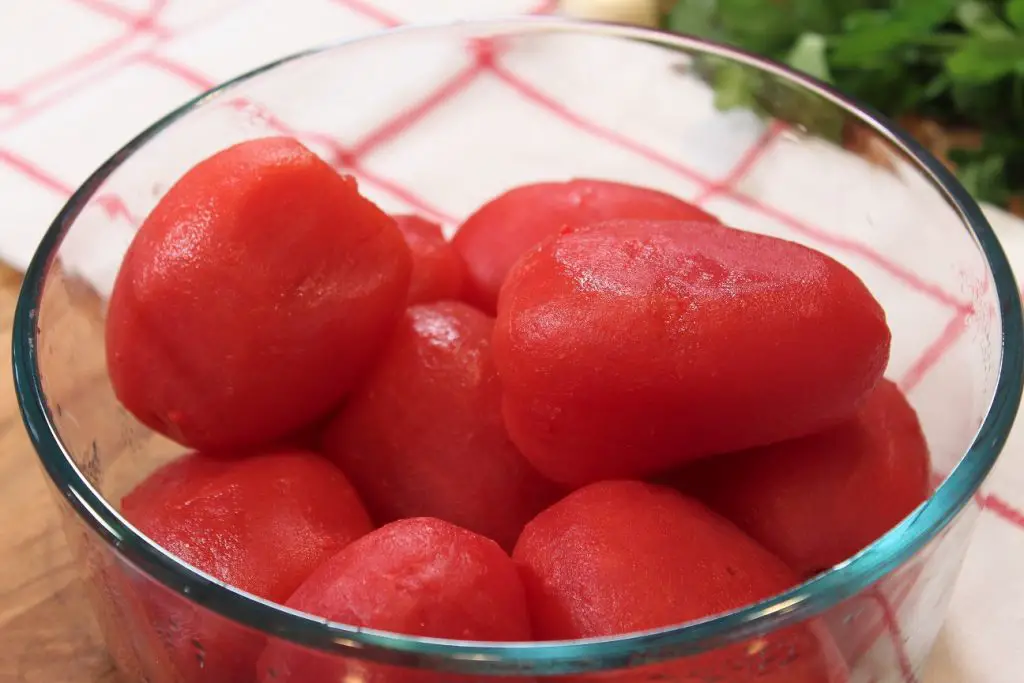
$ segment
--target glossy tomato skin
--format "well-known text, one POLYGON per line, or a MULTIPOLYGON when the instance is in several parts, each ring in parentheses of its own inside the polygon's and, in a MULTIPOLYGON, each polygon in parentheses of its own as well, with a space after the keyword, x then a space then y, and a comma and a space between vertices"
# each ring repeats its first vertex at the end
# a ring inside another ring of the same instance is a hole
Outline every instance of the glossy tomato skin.
POLYGON ((510 551, 525 523, 559 496, 562 490, 539 475, 509 440, 501 416, 501 391, 490 350, 494 319, 461 302, 443 302, 409 307, 387 346, 375 367, 326 430, 322 450, 352 479, 376 522, 381 524, 408 517, 437 517, 493 539, 510 551))
MULTIPOLYGON (((793 587, 799 579, 779 560, 706 506, 669 488, 631 481, 608 481, 585 486, 549 508, 527 525, 513 553, 526 588, 534 635, 539 640, 561 640, 616 635, 674 625, 739 608, 793 587)), ((681 660, 596 676, 567 676, 557 680, 568 682, 597 680, 619 683, 665 680, 695 683, 712 680, 728 683, 841 683, 847 674, 834 643, 820 624, 805 623, 747 642, 681 660)))
POLYGON ((494 356, 503 387, 503 413, 511 439, 543 475, 571 486, 612 478, 645 478, 695 459, 813 433, 849 417, 880 378, 888 360, 890 337, 883 310, 855 274, 825 255, 795 243, 708 223, 617 221, 564 232, 548 240, 517 264, 502 290, 494 338, 494 356))
POLYGON ((546 182, 517 187, 488 202, 463 223, 453 239, 453 246, 462 257, 468 269, 467 300, 487 312, 494 314, 500 289, 513 265, 520 257, 545 238, 566 227, 582 227, 589 224, 617 219, 677 220, 718 222, 715 217, 696 206, 663 192, 612 181, 588 179, 575 179, 567 182, 546 182))
POLYGON ((415 215, 399 215, 394 218, 410 249, 412 256, 412 271, 407 300, 409 305, 446 300, 457 300, 462 297, 465 280, 465 267, 460 256, 445 238, 439 225, 415 215))
POLYGON ((889 530, 926 500, 931 491, 929 451, 916 413, 895 384, 883 379, 851 420, 829 430, 791 441, 707 459, 682 470, 670 478, 681 490, 695 496, 726 517, 804 576, 813 575, 849 558, 889 530))
MULTIPOLYGON (((337 468, 318 454, 298 450, 260 454, 233 460, 194 453, 172 462, 136 487, 122 502, 122 514, 142 533, 182 560, 241 590, 281 603, 321 564, 350 543, 373 530, 370 519, 351 484, 337 468)), ((264 638, 254 631, 248 633, 155 584, 135 580, 135 590, 162 639, 162 644, 184 683, 251 683, 264 638)))
POLYGON ((143 423, 187 446, 213 453, 271 443, 321 418, 338 404, 400 316, 412 270, 410 252, 392 219, 359 194, 354 178, 343 177, 301 144, 291 138, 267 138, 240 143, 197 164, 175 184, 146 219, 126 253, 109 302, 106 333, 108 367, 117 398, 143 423))
MULTIPOLYGON (((288 607, 340 623, 410 635, 465 640, 496 641, 524 641, 530 639, 529 619, 522 584, 512 560, 492 541, 449 523, 429 518, 414 518, 393 522, 369 534, 336 555, 311 575, 286 603, 288 607)), ((364 683, 445 683, 478 680, 449 673, 402 669, 364 661, 329 658, 276 641, 269 644, 259 663, 259 682, 264 683, 328 683, 356 679, 364 683)))

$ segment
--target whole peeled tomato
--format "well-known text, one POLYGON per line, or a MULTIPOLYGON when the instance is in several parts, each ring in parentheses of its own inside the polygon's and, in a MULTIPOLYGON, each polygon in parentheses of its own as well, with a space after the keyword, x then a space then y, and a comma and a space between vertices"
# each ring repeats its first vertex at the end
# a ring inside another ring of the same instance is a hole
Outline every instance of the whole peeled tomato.
POLYGON ((412 272, 407 301, 409 305, 445 300, 456 300, 461 298, 464 289, 465 275, 465 267, 460 256, 445 238, 439 225, 414 215, 400 215, 394 217, 398 227, 404 236, 412 254, 412 272))
POLYGON ((187 683, 179 673, 147 607, 156 593, 170 600, 171 590, 151 579, 142 577, 139 570, 103 546, 84 543, 80 546, 83 554, 78 560, 90 570, 84 574, 82 585, 89 597, 97 623, 104 638, 107 654, 124 681, 148 681, 152 683, 187 683), (143 601, 140 588, 143 584, 150 600, 143 601))
POLYGON ((614 219, 693 220, 717 222, 716 218, 694 205, 663 192, 613 181, 586 179, 576 179, 565 182, 546 182, 517 187, 490 201, 479 209, 459 227, 452 243, 468 267, 467 300, 487 312, 494 313, 500 289, 513 265, 520 257, 545 238, 566 227, 578 227, 614 219))
MULTIPOLYGON (((319 565, 373 528, 370 519, 351 484, 337 468, 318 454, 298 450, 260 454, 238 459, 192 454, 170 463, 139 484, 122 502, 122 513, 131 524, 170 553, 231 586, 274 602, 284 602, 319 565)), ((134 579, 131 585, 163 642, 147 649, 163 648, 184 683, 251 683, 265 638, 256 631, 246 630, 149 581, 134 579)))
MULTIPOLYGON (((513 552, 526 589, 535 639, 562 640, 619 635, 676 625, 740 608, 791 588, 800 580, 779 560, 724 519, 700 503, 669 488, 630 481, 608 481, 583 487, 543 512, 527 525, 513 552)), ((751 683, 846 683, 846 668, 825 627, 812 621, 699 655, 600 675, 599 680, 611 683, 638 683, 649 681, 751 683)), ((585 683, 593 676, 564 676, 558 681, 585 683)))
MULTIPOLYGON (((525 641, 530 639, 529 617, 521 580, 511 559, 495 542, 451 524, 431 518, 413 518, 390 523, 350 545, 315 571, 284 604, 290 608, 347 625, 413 636, 482 641, 525 641)), ((355 679, 363 683, 448 683, 481 680, 441 671, 423 671, 319 654, 274 640, 260 658, 257 679, 263 683, 333 683, 355 679)))
POLYGON ((240 143, 197 164, 172 187, 142 224, 122 263, 109 304, 105 335, 109 372, 117 397, 141 422, 179 442, 201 450, 240 449, 275 441, 318 420, 338 404, 390 331, 404 304, 411 270, 410 252, 392 219, 359 194, 354 178, 343 177, 300 143, 289 138, 269 138, 240 143))
POLYGON ((610 478, 644 478, 701 457, 798 437, 827 428, 852 415, 862 398, 876 385, 888 361, 890 335, 883 310, 855 274, 826 255, 792 242, 708 223, 617 221, 569 230, 549 239, 519 262, 502 289, 494 338, 495 360, 503 386, 503 412, 511 439, 543 475, 574 486, 610 478))
POLYGON ((883 379, 851 419, 839 426, 803 438, 707 459, 682 469, 668 479, 724 515, 803 576, 813 575, 849 558, 889 530, 927 499, 931 489, 929 451, 915 412, 894 383, 883 379))
POLYGON ((501 391, 490 350, 494 319, 462 302, 444 302, 409 307, 377 364, 326 430, 323 451, 350 477, 377 523, 385 523, 407 517, 436 517, 491 538, 510 550, 525 523, 555 499, 561 491, 535 471, 508 438, 501 416, 501 391))

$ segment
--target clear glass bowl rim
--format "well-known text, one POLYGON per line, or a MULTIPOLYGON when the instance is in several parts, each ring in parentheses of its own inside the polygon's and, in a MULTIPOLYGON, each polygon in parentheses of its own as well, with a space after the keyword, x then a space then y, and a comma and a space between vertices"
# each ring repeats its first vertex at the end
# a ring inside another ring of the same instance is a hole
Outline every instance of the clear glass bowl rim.
POLYGON ((15 386, 24 423, 42 464, 56 488, 85 523, 114 551, 164 587, 226 618, 269 635, 325 652, 397 665, 480 675, 548 675, 605 670, 687 656, 741 641, 821 613, 845 599, 854 596, 896 568, 936 537, 974 496, 1002 450, 1020 403, 1024 365, 1024 337, 1019 293, 1005 255, 978 204, 941 163, 880 114, 813 79, 755 55, 702 40, 650 29, 548 17, 522 17, 410 25, 386 30, 293 54, 232 79, 189 101, 142 132, 97 169, 73 195, 49 227, 26 273, 15 314, 12 345, 15 386), (646 41, 741 63, 810 91, 844 109, 906 156, 945 197, 982 250, 994 279, 1002 327, 999 374, 991 404, 983 423, 962 459, 933 495, 904 521, 853 558, 784 593, 731 612, 695 622, 635 634, 575 641, 531 643, 483 643, 412 637, 332 623, 284 608, 233 588, 171 556, 128 524, 83 476, 60 439, 45 401, 37 361, 37 315, 45 280, 63 236, 105 179, 146 142, 210 97, 295 60, 395 33, 442 32, 458 28, 476 33, 553 32, 599 35, 646 41))

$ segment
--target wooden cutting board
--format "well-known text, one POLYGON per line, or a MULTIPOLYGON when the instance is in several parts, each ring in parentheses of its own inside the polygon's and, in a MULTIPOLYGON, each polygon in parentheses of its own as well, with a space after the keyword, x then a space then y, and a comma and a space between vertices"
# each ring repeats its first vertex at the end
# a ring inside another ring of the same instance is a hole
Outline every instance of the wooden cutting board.
MULTIPOLYGON (((22 424, 14 392, 9 360, 0 372, 0 683, 113 683, 119 680, 107 655, 76 575, 75 567, 65 542, 57 510, 22 424)), ((0 263, 0 352, 9 358, 12 319, 20 283, 20 275, 0 263)))

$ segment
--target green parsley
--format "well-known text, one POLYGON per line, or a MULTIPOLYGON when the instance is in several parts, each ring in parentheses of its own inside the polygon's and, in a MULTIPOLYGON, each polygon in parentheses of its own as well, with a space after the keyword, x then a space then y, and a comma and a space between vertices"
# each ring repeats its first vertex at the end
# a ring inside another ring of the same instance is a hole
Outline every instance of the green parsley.
MULTIPOLYGON (((775 59, 826 82, 898 120, 931 121, 950 131, 976 131, 978 135, 951 135, 939 152, 978 199, 1004 205, 1024 195, 1024 0, 678 0, 664 19, 669 30, 722 42, 775 59)), ((716 104, 723 109, 746 107, 791 120, 831 139, 841 140, 843 122, 827 104, 738 66, 709 60, 696 66, 716 89, 716 104)))

